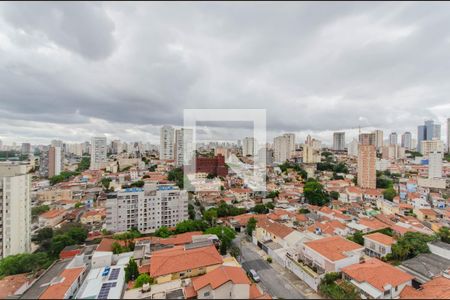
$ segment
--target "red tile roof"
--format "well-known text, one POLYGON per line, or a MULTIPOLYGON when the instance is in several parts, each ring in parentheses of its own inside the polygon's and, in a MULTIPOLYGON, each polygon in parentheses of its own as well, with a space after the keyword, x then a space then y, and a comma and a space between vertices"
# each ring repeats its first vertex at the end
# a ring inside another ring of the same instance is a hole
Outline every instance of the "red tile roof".
POLYGON ((51 210, 44 213, 39 216, 40 217, 48 219, 52 219, 57 217, 60 216, 66 212, 65 210, 59 209, 53 209, 55 210, 51 210))
POLYGON ((372 231, 384 229, 389 227, 388 225, 376 219, 362 218, 360 218, 359 223, 360 224, 368 227, 372 231))
POLYGON ((193 269, 215 265, 223 263, 223 260, 214 245, 198 248, 186 250, 182 247, 178 246, 173 248, 161 250, 153 252, 151 259, 150 270, 150 274, 152 277, 156 277, 173 273, 180 272, 190 269, 193 269))
POLYGON ((378 232, 370 234, 368 234, 363 237, 368 239, 373 240, 379 243, 386 245, 391 245, 396 243, 396 240, 389 236, 378 232))
POLYGON ((389 284, 393 287, 396 287, 409 281, 415 277, 401 270, 389 264, 385 263, 378 259, 373 258, 365 261, 365 262, 344 267, 341 271, 350 277, 358 282, 366 282, 376 288, 380 291, 384 292, 384 286, 389 284))
POLYGON ((115 242, 119 243, 121 246, 125 246, 125 241, 120 240, 116 240, 109 238, 103 238, 99 244, 96 249, 96 251, 112 251, 112 244, 115 242))
POLYGON ((66 293, 72 285, 82 273, 86 269, 83 267, 78 268, 66 269, 58 276, 62 278, 62 282, 57 283, 49 286, 40 297, 39 299, 64 299, 66 293))
POLYGON ((438 276, 429 281, 422 285, 420 289, 417 290, 410 286, 406 286, 401 293, 400 296, 401 299, 450 299, 450 279, 446 278, 442 276, 438 276))
POLYGON ((364 247, 358 244, 343 238, 339 236, 331 236, 333 237, 328 237, 316 240, 305 242, 304 245, 307 246, 313 250, 326 258, 331 261, 335 261, 343 259, 347 257, 345 254, 346 252, 356 250, 363 249, 364 247))
POLYGON ((278 237, 283 238, 285 237, 294 231, 295 230, 291 228, 279 223, 269 220, 261 219, 263 220, 258 221, 256 226, 264 229, 268 232, 269 232, 278 237))
POLYGON ((192 279, 192 283, 195 290, 197 291, 208 285, 210 285, 212 289, 216 289, 227 282, 231 281, 234 284, 246 284, 250 285, 250 281, 241 267, 222 266, 206 274, 192 279))
POLYGON ((15 275, 7 276, 0 280, 0 299, 5 299, 9 296, 14 295, 15 292, 23 285, 27 282, 29 281, 28 276, 28 274, 19 274, 15 275))

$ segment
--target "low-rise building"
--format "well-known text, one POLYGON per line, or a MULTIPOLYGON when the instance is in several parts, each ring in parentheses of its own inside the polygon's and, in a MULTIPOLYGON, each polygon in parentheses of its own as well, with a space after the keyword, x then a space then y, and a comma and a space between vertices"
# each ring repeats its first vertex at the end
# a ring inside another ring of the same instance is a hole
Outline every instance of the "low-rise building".
POLYGON ((58 209, 54 209, 46 212, 40 215, 39 216, 39 226, 42 227, 53 227, 60 223, 63 219, 64 215, 67 214, 65 210, 58 209))
POLYGON ((365 252, 370 256, 374 256, 379 258, 383 257, 392 252, 391 247, 396 241, 391 237, 387 235, 377 232, 369 234, 363 236, 364 240, 365 252))

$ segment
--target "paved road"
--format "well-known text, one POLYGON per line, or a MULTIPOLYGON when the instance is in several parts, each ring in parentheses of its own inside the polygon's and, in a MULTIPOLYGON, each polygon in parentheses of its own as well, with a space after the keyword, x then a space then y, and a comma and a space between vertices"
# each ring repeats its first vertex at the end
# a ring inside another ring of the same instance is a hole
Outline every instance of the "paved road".
POLYGON ((261 258, 259 254, 252 249, 248 242, 240 242, 240 235, 234 240, 234 244, 241 248, 241 264, 245 270, 254 269, 258 274, 261 280, 260 284, 264 291, 269 293, 273 297, 288 299, 303 299, 307 298, 291 285, 283 276, 273 269, 269 263, 261 258))

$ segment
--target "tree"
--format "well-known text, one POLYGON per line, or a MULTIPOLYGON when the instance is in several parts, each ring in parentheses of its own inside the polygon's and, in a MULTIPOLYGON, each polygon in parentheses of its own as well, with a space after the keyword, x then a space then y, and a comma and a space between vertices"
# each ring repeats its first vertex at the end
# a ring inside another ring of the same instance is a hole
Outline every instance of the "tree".
POLYGON ((181 189, 183 188, 184 184, 184 173, 182 168, 176 168, 168 172, 168 180, 171 181, 175 182, 177 186, 181 189))
POLYGON ((39 215, 50 210, 50 207, 47 205, 40 205, 42 206, 37 206, 32 208, 31 211, 32 217, 38 216, 39 215))
POLYGON ((76 204, 75 202, 74 208, 79 208, 85 205, 82 204, 84 203, 78 202, 76 204))
POLYGON ((364 237, 363 239, 364 234, 360 231, 356 231, 353 235, 348 237, 348 239, 352 241, 361 245, 364 245, 364 237))
POLYGON ((154 281, 154 279, 147 274, 145 273, 141 273, 137 278, 134 285, 134 288, 140 288, 145 284, 147 283, 152 284, 154 281))
POLYGON ((55 232, 55 236, 59 235, 63 235, 65 234, 74 241, 74 244, 83 244, 88 236, 88 232, 87 228, 83 225, 79 223, 66 223, 59 229, 55 232))
POLYGON ((383 193, 383 195, 386 200, 393 201, 394 198, 397 194, 394 188, 390 187, 386 189, 383 193))
POLYGON ((273 198, 271 199, 278 197, 279 193, 279 191, 277 190, 272 190, 274 191, 270 191, 267 195, 267 198, 273 198))
POLYGON ((254 206, 251 210, 256 213, 259 214, 265 214, 269 212, 268 208, 263 204, 258 204, 254 206))
POLYGON ((209 227, 207 223, 203 220, 186 220, 177 224, 176 227, 175 232, 178 234, 187 232, 198 231, 204 231, 209 227))
POLYGON ((123 248, 125 247, 122 247, 119 243, 115 241, 116 242, 113 242, 111 246, 113 254, 119 254, 124 252, 128 252, 125 250, 128 250, 123 248))
POLYGON ((51 239, 53 236, 53 229, 50 227, 45 227, 41 229, 39 229, 36 234, 36 235, 33 236, 33 241, 37 243, 37 244, 41 244, 43 241, 51 239))
POLYGON ((194 220, 195 220, 195 217, 196 215, 194 206, 192 204, 188 204, 188 209, 189 219, 194 220))
POLYGON ((139 272, 137 264, 132 256, 129 261, 129 262, 125 268, 125 278, 126 282, 137 279, 139 275, 139 272))
POLYGON ((43 252, 38 252, 34 253, 24 253, 15 255, 11 255, 4 258, 0 261, 0 277, 31 272, 35 272, 42 269, 46 269, 51 264, 53 260, 48 257, 47 253, 43 252))
POLYGON ((82 172, 88 169, 89 169, 90 165, 90 157, 88 156, 83 156, 76 170, 78 172, 82 172))
POLYGON ((318 182, 314 180, 309 180, 305 183, 304 188, 304 194, 305 198, 309 204, 318 205, 318 206, 322 206, 329 202, 329 198, 327 194, 323 189, 323 185, 318 182))
POLYGON ((450 232, 449 227, 446 227, 444 226, 439 229, 438 235, 440 238, 442 242, 446 243, 450 243, 450 232))
POLYGON ((53 238, 52 241, 51 248, 50 252, 53 257, 58 257, 61 251, 67 246, 73 245, 76 243, 75 242, 70 236, 66 234, 61 234, 63 235, 58 235, 53 238))
POLYGON ((163 238, 166 238, 173 234, 172 233, 168 228, 167 226, 163 226, 161 227, 155 231, 155 236, 163 238))
POLYGON ((239 247, 233 245, 232 247, 231 245, 230 251, 230 255, 236 258, 240 256, 241 252, 239 247))
POLYGON ((235 238, 236 234, 234 230, 227 226, 215 226, 217 227, 212 227, 206 230, 204 234, 215 234, 219 239, 221 244, 220 249, 220 251, 222 255, 226 254, 227 249, 231 248, 232 240, 235 238))
POLYGON ((335 191, 331 191, 330 193, 330 197, 335 200, 339 199, 340 194, 338 193, 340 192, 335 191))
POLYGON ((384 188, 392 187, 392 180, 389 179, 384 177, 377 177, 376 180, 376 188, 384 188))
POLYGON ((111 178, 102 178, 101 181, 102 186, 107 190, 108 189, 109 189, 110 184, 112 180, 111 178))
POLYGON ((256 227, 257 221, 255 218, 251 217, 248 221, 247 223, 246 230, 246 231, 249 236, 252 236, 252 232, 254 231, 256 227))
POLYGON ((273 203, 271 202, 269 202, 265 204, 266 208, 270 209, 274 209, 275 207, 273 203))
POLYGON ((429 253, 429 249, 427 243, 433 241, 436 237, 432 236, 428 236, 428 235, 417 232, 408 232, 398 239, 396 244, 392 245, 392 257, 399 260, 403 260, 412 258, 416 256, 421 253, 429 253))
POLYGON ((217 218, 217 209, 215 208, 211 208, 209 209, 203 213, 203 217, 205 221, 207 221, 210 226, 212 226, 214 225, 217 218))
POLYGON ((305 208, 300 208, 299 210, 299 214, 307 214, 311 212, 307 209, 305 208))

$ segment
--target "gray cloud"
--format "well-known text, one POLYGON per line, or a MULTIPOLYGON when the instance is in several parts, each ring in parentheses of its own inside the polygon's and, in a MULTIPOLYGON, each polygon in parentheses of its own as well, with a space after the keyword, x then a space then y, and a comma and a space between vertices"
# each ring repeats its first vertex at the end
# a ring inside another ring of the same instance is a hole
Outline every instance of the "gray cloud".
MULTIPOLYGON (((450 5, 446 3, 290 3, 125 3, 6 3, 0 3, 0 118, 0 140, 43 140, 57 134, 52 127, 69 132, 71 140, 84 140, 92 133, 105 133, 125 139, 154 139, 159 125, 166 124, 183 125, 183 108, 267 108, 269 139, 283 131, 294 131, 303 139, 307 131, 329 142, 332 130, 348 130, 350 136, 358 126, 413 132, 424 119, 433 118, 442 122, 450 113, 447 97, 450 92, 450 5), (12 128, 13 121, 22 122, 23 126, 12 128)), ((213 134, 223 133, 227 139, 232 132, 240 138, 246 131, 233 127, 231 131, 212 129, 213 134)))

